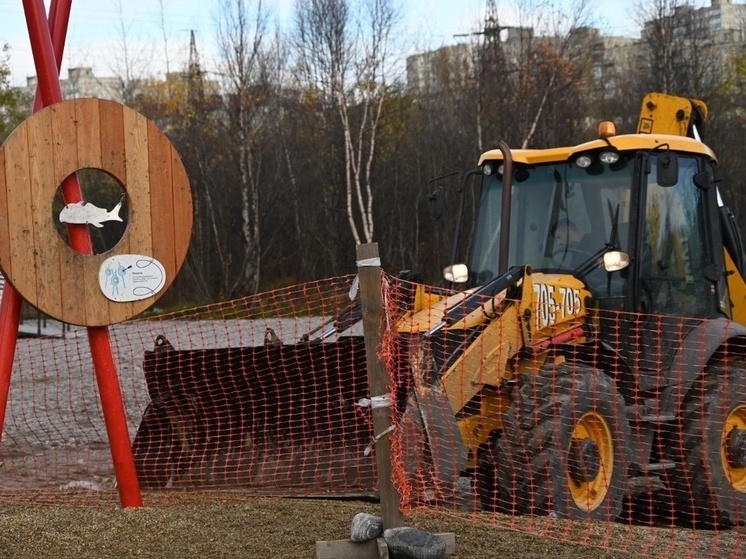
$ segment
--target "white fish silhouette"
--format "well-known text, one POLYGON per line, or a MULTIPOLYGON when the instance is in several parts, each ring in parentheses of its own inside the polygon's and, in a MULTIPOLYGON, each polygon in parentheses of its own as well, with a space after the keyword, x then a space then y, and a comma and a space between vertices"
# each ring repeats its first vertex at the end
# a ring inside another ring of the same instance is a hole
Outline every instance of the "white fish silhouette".
POLYGON ((59 217, 60 222, 78 224, 90 224, 98 228, 103 227, 102 222, 107 221, 123 221, 119 216, 119 211, 122 205, 121 200, 110 212, 93 204, 84 201, 71 204, 67 204, 61 211, 59 217))

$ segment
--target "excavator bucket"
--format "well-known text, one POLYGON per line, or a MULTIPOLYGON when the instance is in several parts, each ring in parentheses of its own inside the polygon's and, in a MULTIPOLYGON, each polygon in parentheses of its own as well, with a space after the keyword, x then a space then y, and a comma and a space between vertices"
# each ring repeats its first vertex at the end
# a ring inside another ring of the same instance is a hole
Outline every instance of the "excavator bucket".
POLYGON ((430 354, 431 350, 429 342, 415 337, 409 350, 419 355, 416 359, 407 359, 412 367, 406 407, 400 419, 401 439, 406 442, 402 446, 402 457, 406 473, 422 499, 429 500, 435 499, 446 500, 453 496, 460 471, 466 457, 466 448, 454 417, 454 413, 442 384, 438 378, 433 378, 434 363, 430 354), (422 482, 421 488, 416 486, 422 482))
POLYGON ((156 338, 154 349, 144 352, 143 366, 150 402, 144 413, 132 446, 141 484, 146 487, 242 488, 264 494, 297 495, 374 495, 376 488, 375 460, 365 451, 373 437, 370 411, 357 404, 369 395, 364 340, 361 335, 336 335, 360 319, 360 304, 354 300, 340 313, 293 344, 284 344, 271 329, 267 329, 264 345, 255 347, 222 347, 203 349, 176 349, 162 334, 156 338))
POLYGON ((180 350, 173 349, 165 338, 158 337, 155 350, 145 352, 143 367, 151 401, 144 414, 133 445, 133 449, 141 483, 146 487, 189 486, 214 487, 247 487, 268 491, 324 493, 335 490, 345 493, 362 493, 374 490, 376 481, 373 461, 363 457, 372 435, 368 417, 354 404, 368 395, 363 337, 347 337, 331 343, 308 343, 299 345, 180 350))

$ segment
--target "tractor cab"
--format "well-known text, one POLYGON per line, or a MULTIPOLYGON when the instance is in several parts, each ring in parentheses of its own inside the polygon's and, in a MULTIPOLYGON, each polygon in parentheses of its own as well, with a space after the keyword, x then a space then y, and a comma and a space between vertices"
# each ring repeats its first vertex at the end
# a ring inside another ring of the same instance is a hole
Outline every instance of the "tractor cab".
POLYGON ((715 157, 703 143, 687 138, 638 134, 623 136, 606 135, 600 139, 576 147, 541 150, 496 150, 485 153, 480 162, 481 186, 467 264, 446 268, 448 279, 465 282, 466 287, 478 287, 513 266, 529 265, 534 272, 572 275, 584 282, 593 297, 595 307, 622 311, 703 317, 729 313, 712 165, 715 157))

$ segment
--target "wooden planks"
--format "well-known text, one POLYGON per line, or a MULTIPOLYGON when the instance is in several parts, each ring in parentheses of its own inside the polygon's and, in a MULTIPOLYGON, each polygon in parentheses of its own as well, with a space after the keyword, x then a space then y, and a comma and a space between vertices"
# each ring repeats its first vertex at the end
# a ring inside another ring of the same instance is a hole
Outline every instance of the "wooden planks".
MULTIPOLYGON (((316 559, 381 559, 389 557, 388 547, 383 537, 363 542, 357 542, 349 540, 316 541, 316 559)), ((446 545, 446 555, 454 555, 456 551, 455 533, 440 533, 435 535, 444 541, 446 545)))
POLYGON ((52 105, 34 114, 15 130, 0 149, 0 232, 7 232, 0 241, 0 268, 19 293, 32 305, 63 322, 88 326, 103 326, 123 321, 145 310, 159 298, 173 281, 186 256, 192 227, 192 201, 186 172, 172 145, 154 124, 138 113, 118 103, 95 99, 78 99, 52 105), (98 255, 82 254, 69 247, 57 233, 52 216, 52 201, 57 189, 70 175, 83 168, 97 169, 108 173, 122 185, 128 200, 128 224, 121 240, 113 249, 98 255), (103 261, 113 255, 138 254, 156 258, 166 268, 166 283, 159 293, 140 301, 117 303, 105 297, 98 282, 98 272, 103 261))
MULTIPOLYGON (((56 115, 52 122, 53 143, 52 150, 52 159, 54 167, 54 177, 68 177, 76 170, 80 168, 78 161, 78 144, 76 121, 76 104, 70 103, 60 103, 49 107, 49 113, 56 115)), ((59 295, 61 311, 61 316, 74 316, 80 308, 81 295, 79 287, 72 282, 61 282, 59 286, 59 295)), ((59 256, 60 270, 70 270, 74 264, 72 251, 66 250, 56 243, 50 243, 50 246, 54 246, 59 256)), ((0 266, 2 266, 2 260, 0 256, 0 266)), ((77 200, 67 200, 72 203, 77 200)), ((53 177, 52 182, 57 181, 53 177)))

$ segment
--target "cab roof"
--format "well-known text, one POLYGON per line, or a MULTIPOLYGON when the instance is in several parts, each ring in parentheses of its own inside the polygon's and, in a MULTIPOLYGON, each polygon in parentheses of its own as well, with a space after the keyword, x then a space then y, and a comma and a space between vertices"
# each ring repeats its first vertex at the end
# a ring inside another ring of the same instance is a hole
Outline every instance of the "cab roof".
MULTIPOLYGON (((674 135, 652 134, 629 134, 609 137, 608 141, 601 139, 596 139, 579 145, 542 149, 517 149, 511 150, 513 161, 517 163, 536 164, 571 160, 577 154, 588 151, 600 150, 612 146, 622 153, 643 150, 659 149, 666 144, 672 151, 703 155, 715 161, 716 157, 713 151, 701 141, 686 137, 674 135)), ((490 160, 503 160, 503 154, 498 148, 483 153, 479 161, 479 165, 490 160)))

